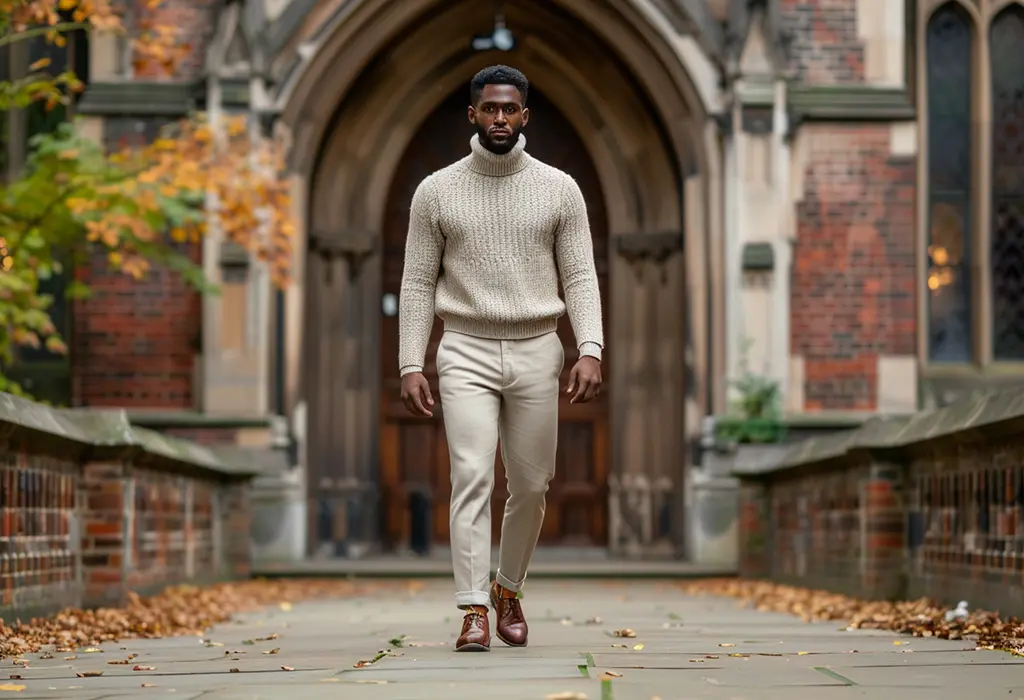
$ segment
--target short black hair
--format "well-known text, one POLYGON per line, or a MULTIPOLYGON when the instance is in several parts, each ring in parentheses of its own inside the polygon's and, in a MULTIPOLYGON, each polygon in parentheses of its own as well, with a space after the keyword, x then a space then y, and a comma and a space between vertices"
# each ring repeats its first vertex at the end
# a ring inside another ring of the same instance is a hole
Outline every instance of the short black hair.
POLYGON ((486 85, 511 85, 517 88, 520 94, 523 106, 526 107, 529 89, 529 82, 522 72, 514 68, 503 65, 495 65, 483 69, 474 76, 470 83, 470 96, 472 105, 476 105, 486 85))

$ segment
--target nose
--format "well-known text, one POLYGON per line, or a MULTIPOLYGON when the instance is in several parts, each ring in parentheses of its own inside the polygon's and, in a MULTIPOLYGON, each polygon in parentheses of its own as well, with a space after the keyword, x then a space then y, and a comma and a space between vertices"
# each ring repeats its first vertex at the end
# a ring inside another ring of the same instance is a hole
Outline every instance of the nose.
POLYGON ((506 124, 507 120, 503 110, 499 109, 496 116, 495 121, 496 124, 506 124))

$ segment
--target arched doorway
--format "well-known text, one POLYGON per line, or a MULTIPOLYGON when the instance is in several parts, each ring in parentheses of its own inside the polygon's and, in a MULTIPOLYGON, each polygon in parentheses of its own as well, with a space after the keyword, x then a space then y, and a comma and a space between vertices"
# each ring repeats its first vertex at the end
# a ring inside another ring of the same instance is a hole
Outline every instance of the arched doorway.
MULTIPOLYGON (((467 89, 457 89, 424 121, 406 149, 389 192, 384 220, 381 254, 383 298, 388 299, 381 321, 381 462, 380 481, 383 504, 385 544, 390 548, 424 551, 431 542, 445 546, 449 538, 449 467, 440 408, 430 420, 410 418, 399 399, 400 379, 396 362, 398 347, 398 319, 394 312, 402 274, 410 204, 416 186, 425 176, 467 155, 472 129, 466 119, 467 89)), ((551 485, 541 544, 604 547, 607 541, 608 409, 609 394, 605 392, 594 403, 572 406, 564 396, 560 408, 559 445, 556 475, 551 485)), ((525 130, 530 154, 573 175, 586 197, 607 327, 608 289, 608 228, 601 183, 583 141, 567 120, 539 90, 530 93, 531 125, 525 130)), ((492 531, 497 542, 507 490, 499 458, 492 502, 492 531)), ((563 386, 577 354, 568 317, 561 318, 558 329, 567 358, 562 377, 563 386)), ((436 395, 438 386, 433 358, 443 325, 437 319, 430 343, 425 371, 436 395)))
MULTIPOLYGON (((537 93, 563 116, 567 134, 586 134, 585 148, 604 207, 606 259, 607 431, 586 438, 608 465, 606 505, 607 521, 605 543, 613 553, 677 557, 681 548, 688 443, 697 439, 708 378, 722 353, 710 347, 711 248, 718 216, 714 213, 707 154, 716 133, 678 55, 645 17, 651 5, 637 0, 508 0, 505 17, 522 40, 512 53, 474 53, 466 38, 493 25, 492 6, 472 0, 350 0, 336 24, 324 29, 305 76, 298 77, 282 118, 293 140, 294 166, 307 209, 308 256, 303 276, 288 300, 303 324, 289 333, 289 390, 307 409, 306 458, 311 540, 340 555, 389 543, 405 546, 416 530, 424 541, 443 540, 448 514, 435 508, 429 526, 418 525, 425 503, 446 503, 446 496, 433 490, 447 478, 446 448, 436 426, 403 419, 394 387, 385 389, 382 378, 394 373, 394 351, 384 349, 384 294, 387 239, 404 235, 407 206, 402 200, 425 173, 408 174, 407 184, 394 184, 408 164, 408 145, 421 140, 435 150, 420 155, 437 168, 467 152, 469 132, 437 133, 439 124, 464 124, 465 92, 469 77, 484 66, 504 61, 525 71, 537 93), (433 117, 429 140, 416 133, 453 93, 452 117, 433 117), (400 455, 430 454, 410 467, 400 455), (409 502, 417 491, 429 497, 409 502)), ((546 125, 542 118, 530 126, 530 151, 558 165, 558 153, 543 154, 546 125)), ((586 529, 551 519, 548 537, 586 529)), ((575 466, 559 465, 567 477, 575 466)))

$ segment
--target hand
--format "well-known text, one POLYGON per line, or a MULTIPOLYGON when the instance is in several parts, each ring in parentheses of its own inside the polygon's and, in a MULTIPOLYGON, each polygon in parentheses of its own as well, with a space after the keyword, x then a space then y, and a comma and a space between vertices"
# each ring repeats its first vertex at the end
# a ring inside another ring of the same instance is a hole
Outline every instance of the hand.
POLYGON ((427 381, 422 372, 411 372, 402 377, 401 390, 401 398, 409 412, 414 416, 429 417, 433 415, 429 408, 435 404, 427 381))
POLYGON ((596 358, 589 356, 582 356, 574 366, 570 373, 567 393, 573 394, 570 403, 586 403, 592 400, 598 395, 602 383, 601 364, 596 358))

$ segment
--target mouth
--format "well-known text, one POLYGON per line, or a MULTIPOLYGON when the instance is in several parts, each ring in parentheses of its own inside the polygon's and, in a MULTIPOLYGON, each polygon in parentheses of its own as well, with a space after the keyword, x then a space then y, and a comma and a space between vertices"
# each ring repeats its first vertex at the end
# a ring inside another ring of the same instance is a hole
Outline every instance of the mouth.
POLYGON ((489 133, 494 137, 511 137, 511 131, 507 129, 491 129, 489 133))

